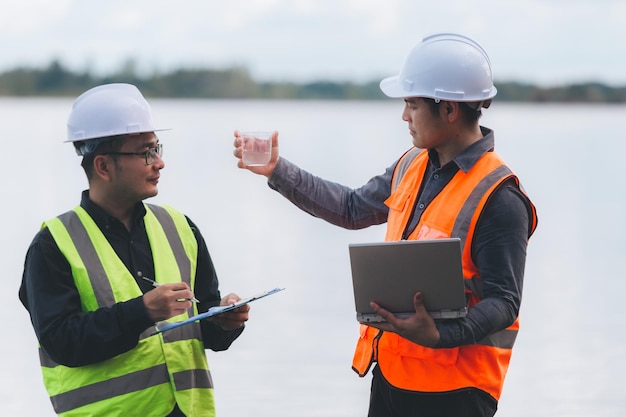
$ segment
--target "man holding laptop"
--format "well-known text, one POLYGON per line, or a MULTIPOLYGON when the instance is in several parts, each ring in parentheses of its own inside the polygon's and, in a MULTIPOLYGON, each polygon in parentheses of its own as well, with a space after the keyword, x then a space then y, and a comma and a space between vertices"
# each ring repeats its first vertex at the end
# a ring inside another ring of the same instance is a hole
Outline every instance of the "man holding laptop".
POLYGON ((464 317, 434 320, 427 312, 421 290, 413 295, 414 314, 406 318, 398 317, 373 302, 372 307, 386 322, 362 324, 352 368, 363 377, 374 362, 369 417, 408 416, 493 416, 496 411, 517 330, 527 243, 537 224, 535 208, 522 189, 518 179, 494 151, 494 131, 479 125, 482 108, 488 108, 496 93, 489 58, 481 46, 473 40, 459 34, 441 33, 425 37, 410 51, 398 76, 386 78, 379 85, 388 97, 402 98, 406 104, 401 119, 406 122, 414 145, 382 174, 374 177, 361 188, 353 189, 315 177, 278 155, 278 133, 274 133, 272 157, 267 166, 246 166, 241 159, 241 139, 235 131, 234 154, 239 159, 238 166, 268 177, 268 184, 304 211, 347 229, 357 229, 387 222, 386 241, 459 238, 468 312, 464 317))

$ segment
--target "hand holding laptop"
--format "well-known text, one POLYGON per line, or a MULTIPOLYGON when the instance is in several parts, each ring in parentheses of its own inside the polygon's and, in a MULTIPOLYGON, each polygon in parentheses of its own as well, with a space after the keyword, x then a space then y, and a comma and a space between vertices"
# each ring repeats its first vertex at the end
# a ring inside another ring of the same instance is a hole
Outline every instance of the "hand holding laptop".
POLYGON ((386 310, 374 302, 369 303, 374 311, 385 319, 385 322, 376 322, 368 323, 368 325, 382 330, 397 333, 402 337, 414 343, 427 347, 434 347, 438 344, 440 336, 434 321, 432 317, 425 308, 421 292, 417 292, 413 297, 413 301, 415 309, 415 314, 406 318, 401 318, 386 310))

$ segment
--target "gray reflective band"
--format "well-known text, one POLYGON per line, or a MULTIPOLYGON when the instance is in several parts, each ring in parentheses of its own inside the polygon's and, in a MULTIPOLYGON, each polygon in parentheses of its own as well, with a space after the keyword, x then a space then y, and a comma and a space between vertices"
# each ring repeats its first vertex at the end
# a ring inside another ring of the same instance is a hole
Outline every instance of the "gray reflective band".
POLYGON ((66 228, 76 248, 76 249, 88 272, 90 282, 94 291, 97 303, 101 307, 114 305, 115 301, 112 288, 103 266, 99 258, 85 227, 82 223, 76 212, 70 211, 59 216, 59 218, 66 228))
POLYGON ((139 339, 140 341, 152 336, 155 332, 156 331, 156 327, 154 326, 150 326, 149 328, 145 330, 140 334, 139 339))
POLYGON ((200 324, 198 321, 193 323, 169 330, 163 333, 163 341, 166 343, 174 342, 184 340, 196 340, 203 341, 202 336, 200 324))
MULTIPOLYGON (((198 340, 203 342, 200 324, 198 321, 190 324, 173 329, 163 333, 163 340, 165 343, 169 343, 186 340, 198 340)), ((51 368, 58 366, 58 364, 49 357, 40 346, 38 350, 40 361, 42 367, 51 368)), ((155 326, 151 326, 140 334, 139 340, 142 340, 152 336, 156 330, 155 326)))
MULTIPOLYGON (((145 204, 153 213, 159 222, 165 234, 173 253, 180 272, 182 281, 188 284, 189 287, 192 288, 191 281, 191 264, 189 259, 186 254, 182 241, 175 224, 170 214, 162 207, 150 204, 145 204)), ((188 310, 189 316, 193 316, 194 312, 193 305, 188 310)))
MULTIPOLYGON (((483 178, 470 194, 464 203, 455 221, 451 235, 461 239, 462 253, 464 253, 469 231, 473 216, 476 211, 478 206, 486 193, 497 183, 508 176, 512 174, 511 170, 505 165, 501 165, 483 178)), ((482 280, 478 277, 473 277, 470 279, 465 279, 465 287, 481 299, 483 299, 483 291, 482 280)))
POLYGON ((465 245, 473 216, 481 200, 489 189, 495 184, 506 176, 512 174, 511 170, 506 165, 501 165, 483 178, 470 194, 460 211, 457 217, 452 231, 451 236, 458 237, 461 239, 462 250, 465 251, 465 245))
POLYGON ((518 330, 506 330, 506 329, 488 336, 477 342, 477 344, 489 346, 506 349, 512 349, 516 338, 518 333, 518 330))
MULTIPOLYGON (((203 342, 200 324, 199 322, 194 322, 187 325, 172 329, 162 333, 164 342, 167 343, 175 342, 185 340, 198 340, 203 342)), ((157 330, 156 326, 151 326, 140 334, 139 340, 145 339, 154 335, 157 330)))
MULTIPOLYGON (((163 364, 105 381, 99 382, 51 397, 51 401, 57 413, 63 413, 90 404, 117 396, 138 391, 162 384, 168 384, 170 381, 166 365, 163 364)), ((213 388, 213 382, 209 370, 195 369, 172 374, 177 391, 199 388, 213 388)))
POLYGON ((58 366, 58 364, 51 359, 41 347, 40 346, 38 350, 40 361, 40 363, 42 367, 51 368, 58 366))
POLYGON ((162 364, 157 366, 132 373, 72 390, 68 392, 51 397, 51 401, 57 414, 66 412, 90 404, 120 395, 138 391, 158 385, 162 384, 169 383, 169 377, 166 365, 162 364))
POLYGON ((186 253, 181 239, 175 224, 171 216, 164 208, 150 204, 145 205, 152 211, 164 230, 166 236, 171 247, 181 274, 183 282, 185 282, 191 287, 190 277, 191 273, 191 265, 186 253))
POLYGON ((197 388, 213 388, 213 383, 210 371, 199 369, 198 369, 184 371, 173 373, 173 377, 176 390, 179 391, 197 388))
POLYGON ((404 155, 401 159, 396 167, 394 171, 394 176, 392 182, 392 187, 391 192, 393 192, 401 181, 405 174, 407 170, 416 157, 423 151, 417 148, 413 148, 404 155))

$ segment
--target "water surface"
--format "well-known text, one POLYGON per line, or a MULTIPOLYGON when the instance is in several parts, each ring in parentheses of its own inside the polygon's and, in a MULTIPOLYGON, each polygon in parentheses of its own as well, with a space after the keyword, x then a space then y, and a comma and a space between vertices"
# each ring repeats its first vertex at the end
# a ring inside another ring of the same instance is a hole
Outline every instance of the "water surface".
MULTIPOLYGON (((223 293, 234 292, 244 296, 281 285, 286 291, 252 304, 251 319, 242 337, 227 352, 207 352, 215 383, 218 415, 230 417, 279 417, 366 416, 370 377, 358 378, 350 366, 358 329, 354 316, 347 248, 348 243, 383 240, 385 227, 346 232, 299 211, 266 186, 264 178, 238 169, 232 154, 232 130, 279 130, 281 155, 322 177, 358 187, 383 170, 411 145, 406 126, 400 119, 402 102, 352 102, 152 100, 155 118, 175 129, 161 134, 166 165, 159 185, 160 194, 150 202, 172 204, 190 216, 203 231, 219 275, 223 293)), ((482 123, 496 130, 496 148, 517 174, 539 210, 539 227, 529 246, 520 331, 500 405, 499 416, 519 417, 534 416, 624 416, 626 398, 620 390, 626 381, 626 363, 620 356, 626 349, 626 336, 620 328, 626 317, 622 303, 625 287, 621 261, 624 248, 626 194, 619 181, 626 144, 620 131, 626 108, 622 106, 513 105, 496 103, 486 111, 482 123)), ((0 308, 5 321, 4 343, 0 347, 0 414, 29 417, 54 415, 44 390, 38 364, 36 341, 27 315, 17 298, 25 251, 42 222, 76 205, 87 182, 70 145, 63 143, 71 99, 9 99, 0 99, 5 153, 0 169, 4 193, 1 243, 7 298, 0 308)))

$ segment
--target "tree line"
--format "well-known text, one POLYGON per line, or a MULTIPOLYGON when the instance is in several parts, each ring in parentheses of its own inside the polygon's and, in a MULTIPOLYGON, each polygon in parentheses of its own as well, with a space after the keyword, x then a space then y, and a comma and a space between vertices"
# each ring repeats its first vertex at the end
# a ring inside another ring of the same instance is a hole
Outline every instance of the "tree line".
MULTIPOLYGON (((315 81, 302 83, 286 82, 262 82, 254 80, 245 67, 235 67, 224 69, 211 69, 199 68, 179 69, 163 74, 157 73, 147 76, 138 75, 133 62, 128 62, 118 71, 109 75, 97 76, 87 71, 72 71, 55 59, 45 68, 20 67, 0 73, 0 96, 75 96, 96 85, 114 82, 124 82, 136 84, 147 97, 180 98, 241 99, 320 99, 343 100, 378 100, 386 98, 378 87, 379 80, 361 83, 325 81, 315 81)), ((526 83, 511 81, 495 82, 498 92, 497 101, 549 103, 626 103, 626 87, 613 87, 597 82, 592 82, 551 87, 542 87, 526 83)))

